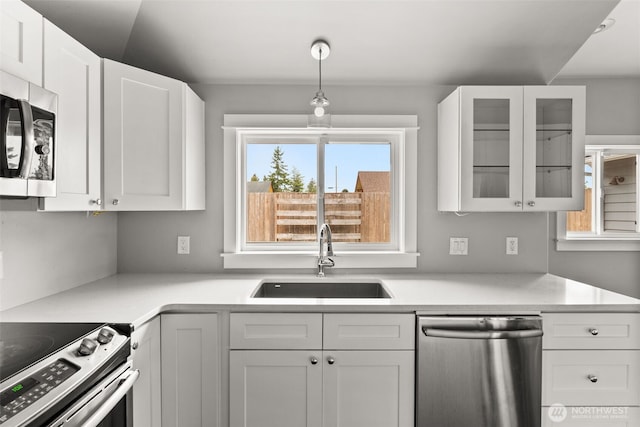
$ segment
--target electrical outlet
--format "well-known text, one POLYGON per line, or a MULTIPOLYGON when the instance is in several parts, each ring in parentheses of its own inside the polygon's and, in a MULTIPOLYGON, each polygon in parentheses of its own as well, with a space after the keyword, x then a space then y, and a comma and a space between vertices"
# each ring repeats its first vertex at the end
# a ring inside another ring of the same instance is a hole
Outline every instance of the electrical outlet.
POLYGON ((464 237, 450 237, 450 250, 449 255, 468 255, 468 238, 464 237))
POLYGON ((177 245, 177 253, 180 254, 189 254, 190 252, 190 236, 178 236, 177 245))
POLYGON ((517 255, 518 253, 518 238, 516 237, 506 237, 506 254, 509 255, 517 255))

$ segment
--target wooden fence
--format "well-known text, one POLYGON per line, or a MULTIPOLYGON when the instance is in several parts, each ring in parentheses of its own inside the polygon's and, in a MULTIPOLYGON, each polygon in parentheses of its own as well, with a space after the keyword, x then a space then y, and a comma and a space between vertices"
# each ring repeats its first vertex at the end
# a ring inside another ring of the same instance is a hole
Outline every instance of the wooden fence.
POLYGON ((588 231, 592 231, 592 205, 591 201, 592 197, 592 188, 585 188, 585 209, 581 211, 575 211, 567 212, 567 231, 573 232, 588 231))
MULTIPOLYGON (((248 193, 247 204, 247 242, 270 242, 293 241, 302 242, 317 241, 317 195, 310 193, 278 193, 248 193)), ((325 221, 331 225, 333 242, 390 242, 390 193, 362 192, 358 193, 325 193, 325 221)))

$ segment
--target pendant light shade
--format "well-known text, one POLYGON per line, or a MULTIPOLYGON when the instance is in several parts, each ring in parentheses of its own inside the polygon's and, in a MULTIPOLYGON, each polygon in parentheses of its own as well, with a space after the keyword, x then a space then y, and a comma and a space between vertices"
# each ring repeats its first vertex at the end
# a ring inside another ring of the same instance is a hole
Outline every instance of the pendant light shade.
POLYGON ((311 48, 311 54, 314 59, 318 60, 319 66, 319 81, 318 90, 309 104, 314 108, 314 115, 317 117, 322 117, 325 115, 326 109, 329 105, 329 101, 322 90, 322 60, 328 58, 330 51, 330 45, 324 40, 319 39, 313 42, 311 48))

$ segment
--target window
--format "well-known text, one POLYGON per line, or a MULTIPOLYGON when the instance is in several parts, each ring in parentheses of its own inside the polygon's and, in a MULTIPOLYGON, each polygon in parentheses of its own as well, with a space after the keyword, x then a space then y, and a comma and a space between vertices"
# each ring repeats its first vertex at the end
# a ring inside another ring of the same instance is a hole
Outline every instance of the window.
POLYGON ((416 267, 416 214, 416 163, 415 158, 417 129, 415 116, 400 116, 385 119, 390 122, 388 127, 379 127, 376 117, 360 116, 332 116, 333 128, 306 128, 306 116, 225 116, 225 209, 225 268, 289 268, 314 267, 318 251, 318 230, 325 221, 331 226, 337 268, 416 267), (264 122, 265 117, 281 126, 255 126, 250 124, 264 122), (376 123, 377 127, 357 126, 357 120, 362 121, 376 123), (289 120, 305 127, 285 125, 289 120), (336 121, 351 125, 337 127, 336 121))
POLYGON ((558 250, 640 250, 640 186, 638 178, 640 174, 640 136, 588 136, 585 151, 585 182, 584 186, 585 196, 585 210, 578 212, 558 213, 558 250))

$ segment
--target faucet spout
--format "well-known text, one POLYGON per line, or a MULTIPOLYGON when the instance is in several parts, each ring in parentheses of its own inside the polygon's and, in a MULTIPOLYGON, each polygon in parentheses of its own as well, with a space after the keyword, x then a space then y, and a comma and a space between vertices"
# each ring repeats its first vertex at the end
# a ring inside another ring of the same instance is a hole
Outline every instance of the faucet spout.
POLYGON ((332 238, 330 226, 325 222, 321 227, 319 234, 319 244, 318 267, 318 277, 325 277, 324 267, 335 267, 335 262, 329 257, 334 255, 332 247, 332 238), (324 248, 326 242, 326 253, 324 248))

